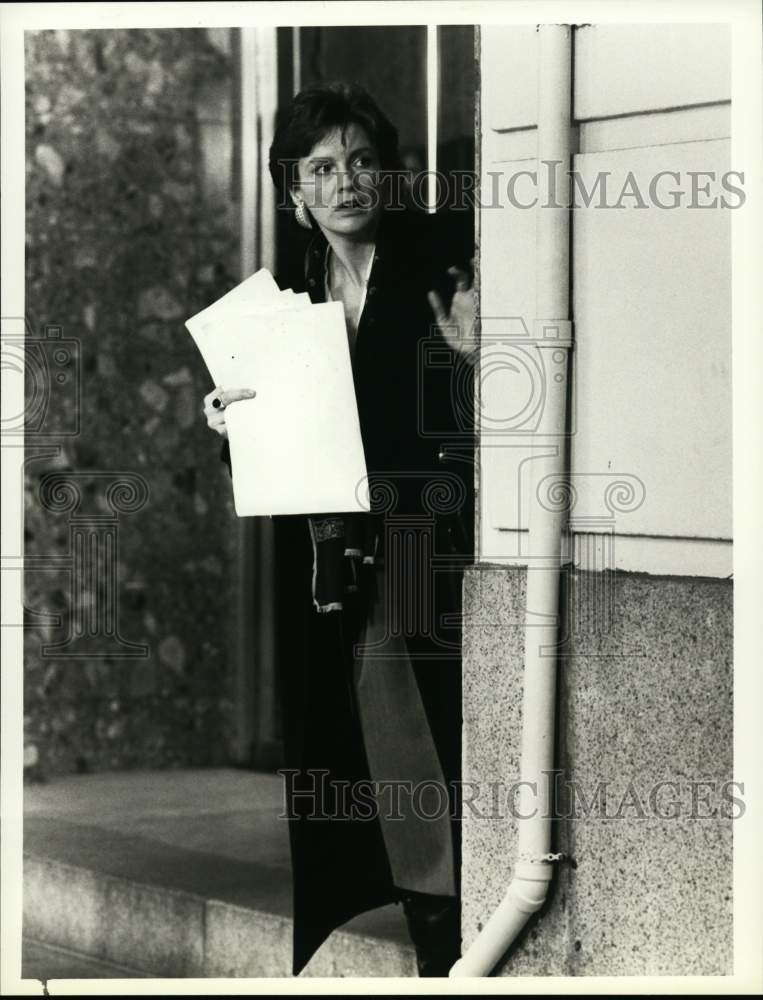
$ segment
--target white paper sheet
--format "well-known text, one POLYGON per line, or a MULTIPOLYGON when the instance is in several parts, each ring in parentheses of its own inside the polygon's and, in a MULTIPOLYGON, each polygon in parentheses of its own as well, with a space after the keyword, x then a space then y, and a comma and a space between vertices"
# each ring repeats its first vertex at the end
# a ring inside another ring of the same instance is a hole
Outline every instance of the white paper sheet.
POLYGON ((369 511, 366 465, 360 431, 344 313, 342 303, 311 304, 305 294, 286 296, 257 275, 242 292, 242 285, 187 322, 216 386, 256 389, 256 398, 232 403, 225 409, 231 456, 235 510, 241 516, 369 511))
POLYGON ((190 333, 194 336, 207 324, 218 323, 228 317, 234 317, 241 314, 241 310, 266 308, 270 304, 278 301, 282 294, 275 280, 268 270, 263 267, 208 307, 191 317, 185 324, 190 333))

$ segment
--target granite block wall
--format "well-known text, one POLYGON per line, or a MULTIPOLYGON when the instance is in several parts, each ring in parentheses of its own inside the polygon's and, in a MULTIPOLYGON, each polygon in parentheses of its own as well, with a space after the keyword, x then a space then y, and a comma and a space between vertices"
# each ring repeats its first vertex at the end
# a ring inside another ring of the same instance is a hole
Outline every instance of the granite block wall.
POLYGON ((231 31, 179 30, 58 30, 26 34, 26 202, 27 402, 36 419, 27 421, 25 537, 25 752, 29 776, 119 768, 211 765, 228 759, 235 530, 228 474, 219 459, 219 440, 207 429, 200 404, 212 383, 182 322, 239 281, 239 232, 234 177, 235 46, 231 31))
MULTIPOLYGON (((573 571, 564 578, 562 644, 559 665, 557 737, 557 808, 553 825, 554 849, 570 859, 559 865, 547 902, 496 972, 500 975, 723 975, 732 972, 732 827, 744 808, 744 794, 731 784, 733 736, 732 584, 726 580, 573 571), (587 615, 594 594, 612 609, 606 617, 587 615)), ((464 780, 473 783, 473 806, 465 809, 463 856, 463 934, 467 948, 504 895, 512 876, 518 821, 511 787, 519 780, 526 570, 484 565, 468 569, 465 581, 464 711, 464 780)))

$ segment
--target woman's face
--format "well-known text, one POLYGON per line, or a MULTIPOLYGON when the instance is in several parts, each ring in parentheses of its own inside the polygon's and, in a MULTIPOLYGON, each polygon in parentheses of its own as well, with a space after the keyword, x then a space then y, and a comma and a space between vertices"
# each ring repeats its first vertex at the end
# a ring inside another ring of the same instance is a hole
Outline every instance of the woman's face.
POLYGON ((351 122, 346 128, 343 144, 341 131, 338 127, 318 141, 309 154, 298 161, 298 188, 292 195, 295 200, 302 199, 317 224, 326 234, 331 233, 359 239, 372 234, 381 208, 379 185, 380 164, 378 154, 363 127, 351 122))

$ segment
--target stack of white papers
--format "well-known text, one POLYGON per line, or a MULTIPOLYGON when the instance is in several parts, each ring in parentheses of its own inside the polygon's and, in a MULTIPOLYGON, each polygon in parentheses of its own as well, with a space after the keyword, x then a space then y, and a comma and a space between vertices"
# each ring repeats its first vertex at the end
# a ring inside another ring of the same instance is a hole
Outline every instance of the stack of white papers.
POLYGON ((344 311, 341 302, 312 305, 307 294, 280 290, 269 271, 263 268, 203 311, 190 318, 185 324, 200 350, 215 385, 227 389, 254 389, 257 396, 231 403, 225 411, 231 457, 234 502, 237 516, 340 513, 369 510, 367 472, 360 430, 344 311))

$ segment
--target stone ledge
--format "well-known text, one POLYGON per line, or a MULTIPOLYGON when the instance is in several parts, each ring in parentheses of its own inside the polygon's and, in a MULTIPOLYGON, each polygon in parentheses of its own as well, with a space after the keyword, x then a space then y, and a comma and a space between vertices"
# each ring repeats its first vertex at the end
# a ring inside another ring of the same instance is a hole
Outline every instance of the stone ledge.
POLYGON ((46 983, 52 980, 79 979, 124 979, 145 978, 146 974, 140 971, 111 963, 107 963, 73 951, 40 942, 27 937, 22 941, 22 979, 36 979, 46 983))
MULTIPOLYGON (((24 935, 41 945, 59 948, 86 958, 136 970, 136 976, 253 978, 291 976, 291 889, 286 828, 271 805, 280 783, 274 776, 217 769, 213 771, 121 773, 74 777, 25 789, 24 860, 24 935)), ((415 957, 400 908, 392 905, 359 915, 330 936, 300 975, 416 977, 415 957)), ((39 979, 28 962, 26 974, 39 979)))
MULTIPOLYGON (((79 957, 135 970, 136 976, 222 978, 291 977, 291 917, 202 897, 181 890, 135 882, 41 857, 26 855, 24 861, 24 934, 38 943, 76 953, 79 957)), ((355 919, 332 935, 318 951, 301 975, 308 977, 416 977, 413 947, 389 937, 398 913, 393 905, 355 919)), ((26 974, 37 979, 31 967, 26 974)))

